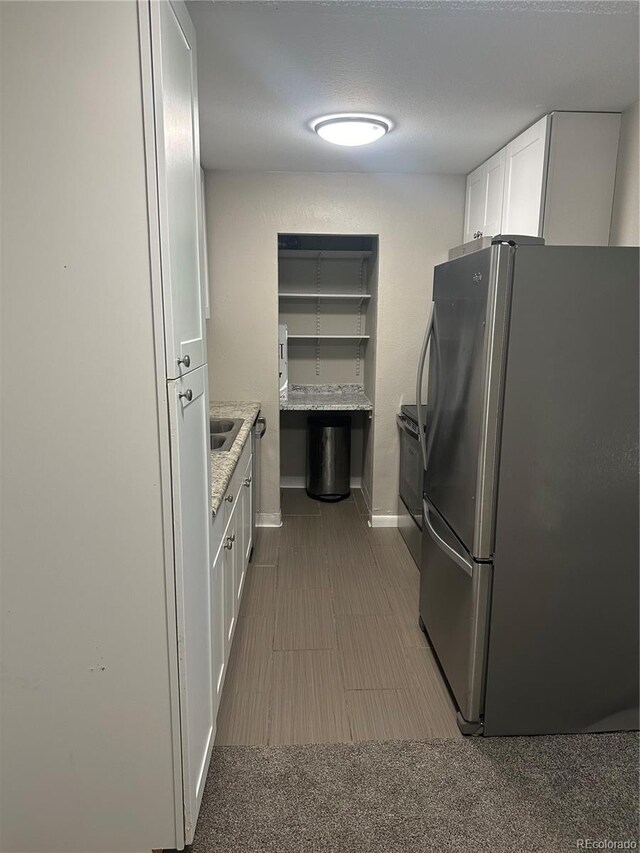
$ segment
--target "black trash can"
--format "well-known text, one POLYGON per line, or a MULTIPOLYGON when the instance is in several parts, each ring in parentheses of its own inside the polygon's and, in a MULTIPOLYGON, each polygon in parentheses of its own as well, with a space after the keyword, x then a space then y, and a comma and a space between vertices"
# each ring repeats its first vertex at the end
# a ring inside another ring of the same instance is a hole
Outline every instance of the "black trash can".
POLYGON ((350 490, 351 416, 328 414, 309 415, 307 427, 307 465, 306 490, 309 497, 322 501, 335 502, 348 498, 350 490))

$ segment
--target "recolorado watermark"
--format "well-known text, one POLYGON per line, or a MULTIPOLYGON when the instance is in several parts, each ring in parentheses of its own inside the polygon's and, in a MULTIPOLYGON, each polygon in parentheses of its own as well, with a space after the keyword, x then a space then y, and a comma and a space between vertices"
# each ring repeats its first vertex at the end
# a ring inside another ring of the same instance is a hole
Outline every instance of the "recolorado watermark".
POLYGON ((638 841, 631 839, 622 840, 604 839, 577 839, 576 844, 576 849, 589 850, 636 850, 638 847, 638 841))

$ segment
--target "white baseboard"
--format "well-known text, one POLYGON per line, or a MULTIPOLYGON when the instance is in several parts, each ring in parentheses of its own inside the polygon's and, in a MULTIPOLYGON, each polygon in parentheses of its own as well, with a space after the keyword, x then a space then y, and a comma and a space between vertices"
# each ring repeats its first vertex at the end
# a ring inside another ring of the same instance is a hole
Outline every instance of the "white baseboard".
MULTIPOLYGON (((280 487, 286 489, 301 489, 306 488, 306 478, 303 476, 281 476, 280 483, 280 487)), ((350 488, 361 488, 361 477, 352 477, 350 481, 350 488)))
POLYGON ((267 528, 280 527, 282 526, 281 512, 279 511, 274 513, 257 513, 256 518, 256 527, 263 527, 267 528))
POLYGON ((398 527, 399 515, 373 515, 371 518, 371 527, 376 528, 391 528, 398 527))
POLYGON ((371 508, 372 504, 370 495, 365 482, 363 481, 361 485, 362 496, 363 496, 367 510, 368 510, 369 514, 371 513, 371 508))

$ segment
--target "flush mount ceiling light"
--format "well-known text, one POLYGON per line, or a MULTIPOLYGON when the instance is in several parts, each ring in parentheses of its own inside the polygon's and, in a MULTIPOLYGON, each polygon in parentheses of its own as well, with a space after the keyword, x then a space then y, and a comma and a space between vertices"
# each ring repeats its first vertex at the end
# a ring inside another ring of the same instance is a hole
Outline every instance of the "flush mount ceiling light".
POLYGON ((352 113, 345 113, 324 116, 316 119, 311 123, 311 128, 323 139, 334 144, 351 147, 369 144, 380 139, 392 129, 392 122, 384 117, 370 114, 352 113))

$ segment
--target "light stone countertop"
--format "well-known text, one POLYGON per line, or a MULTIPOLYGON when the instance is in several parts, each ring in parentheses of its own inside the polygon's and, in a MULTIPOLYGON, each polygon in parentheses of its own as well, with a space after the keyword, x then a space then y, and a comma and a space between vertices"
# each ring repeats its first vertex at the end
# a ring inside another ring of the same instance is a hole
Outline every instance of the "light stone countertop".
POLYGON ((280 409, 284 411, 370 411, 374 408, 371 402, 364 393, 364 385, 351 383, 353 384, 344 384, 289 385, 288 400, 280 400, 280 409))
POLYGON ((209 411, 211 417, 237 419, 242 418, 244 421, 229 451, 223 452, 211 452, 210 457, 211 489, 211 508, 213 515, 217 513, 223 497, 245 445, 250 436, 252 428, 260 411, 260 403, 256 402, 211 402, 209 411))

